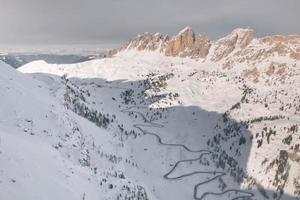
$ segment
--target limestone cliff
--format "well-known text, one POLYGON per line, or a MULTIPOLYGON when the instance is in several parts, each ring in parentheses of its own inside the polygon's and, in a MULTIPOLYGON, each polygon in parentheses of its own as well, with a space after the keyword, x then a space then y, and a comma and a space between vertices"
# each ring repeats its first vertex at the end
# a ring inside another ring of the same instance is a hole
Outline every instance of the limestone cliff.
POLYGON ((214 41, 209 40, 207 36, 199 34, 197 36, 189 26, 181 31, 175 36, 171 37, 157 33, 156 34, 146 33, 136 37, 120 48, 109 51, 108 56, 109 58, 120 52, 128 50, 147 51, 156 51, 166 56, 177 57, 185 57, 195 59, 203 59, 203 61, 218 62, 222 64, 225 68, 229 68, 240 63, 254 64, 262 61, 274 56, 287 56, 291 59, 300 60, 300 36, 294 35, 290 35, 286 36, 280 35, 269 36, 261 38, 256 38, 253 30, 249 28, 244 29, 240 28, 234 30, 228 35, 218 40, 214 41))

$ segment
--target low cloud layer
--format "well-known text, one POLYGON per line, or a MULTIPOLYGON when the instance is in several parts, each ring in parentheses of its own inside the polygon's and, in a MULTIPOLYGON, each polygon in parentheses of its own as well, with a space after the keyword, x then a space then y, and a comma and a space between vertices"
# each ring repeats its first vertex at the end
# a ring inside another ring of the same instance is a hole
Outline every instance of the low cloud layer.
POLYGON ((127 39, 144 32, 158 32, 173 35, 186 26, 191 26, 197 32, 206 34, 212 39, 218 38, 227 34, 233 29, 239 27, 252 27, 258 36, 274 34, 300 34, 300 11, 300 0, 183 0, 88 0, 0 0, 0 45, 33 45, 66 44, 99 44, 103 43, 108 44, 122 43, 127 41, 127 39))

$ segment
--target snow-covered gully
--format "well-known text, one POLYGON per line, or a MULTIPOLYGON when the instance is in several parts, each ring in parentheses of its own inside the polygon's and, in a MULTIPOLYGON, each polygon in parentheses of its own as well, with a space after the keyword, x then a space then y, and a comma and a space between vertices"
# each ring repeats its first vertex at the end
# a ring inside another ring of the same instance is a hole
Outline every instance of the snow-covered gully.
POLYGON ((154 133, 148 131, 143 129, 142 127, 150 127, 163 128, 164 125, 152 122, 146 118, 144 114, 138 111, 131 110, 137 107, 137 109, 142 108, 146 108, 148 107, 136 106, 132 106, 121 110, 122 113, 135 113, 139 115, 143 120, 145 124, 134 124, 133 126, 139 130, 145 135, 150 135, 155 137, 160 145, 167 146, 177 147, 182 148, 191 153, 200 153, 199 157, 192 159, 179 160, 175 164, 163 177, 164 179, 169 180, 180 180, 180 179, 198 174, 205 174, 214 175, 214 177, 207 180, 199 183, 194 186, 194 190, 193 197, 196 200, 202 200, 209 195, 214 196, 221 196, 225 194, 230 192, 234 192, 237 196, 230 200, 236 200, 242 198, 250 198, 255 195, 252 193, 237 189, 229 189, 219 193, 215 192, 205 192, 198 198, 198 191, 203 185, 207 184, 212 181, 216 180, 218 178, 226 175, 226 173, 222 171, 195 171, 175 177, 168 177, 177 168, 179 164, 187 162, 200 161, 204 155, 207 155, 213 153, 210 151, 205 149, 197 150, 193 150, 189 148, 183 144, 171 143, 167 143, 163 142, 161 138, 158 134, 154 133))

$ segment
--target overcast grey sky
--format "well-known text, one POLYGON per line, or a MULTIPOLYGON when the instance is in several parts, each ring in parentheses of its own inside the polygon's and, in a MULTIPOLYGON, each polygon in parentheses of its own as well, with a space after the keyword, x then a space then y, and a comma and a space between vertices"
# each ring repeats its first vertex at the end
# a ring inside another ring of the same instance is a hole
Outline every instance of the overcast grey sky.
POLYGON ((130 38, 140 33, 149 32, 158 32, 173 35, 186 26, 191 26, 198 33, 205 33, 212 39, 218 38, 227 34, 233 29, 239 27, 245 27, 249 26, 255 30, 258 36, 273 34, 300 34, 300 0, 181 0, 0 0, 0 45, 32 45, 55 44, 77 44, 124 43, 130 38))

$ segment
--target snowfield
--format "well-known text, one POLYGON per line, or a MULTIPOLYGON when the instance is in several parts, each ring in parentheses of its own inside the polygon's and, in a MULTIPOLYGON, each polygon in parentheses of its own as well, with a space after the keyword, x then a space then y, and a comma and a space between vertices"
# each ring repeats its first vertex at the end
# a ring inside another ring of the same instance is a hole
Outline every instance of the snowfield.
MULTIPOLYGON (((114 176, 123 167, 117 165, 118 159, 115 154, 119 149, 114 143, 114 139, 108 131, 98 128, 92 123, 67 110, 61 103, 59 98, 54 98, 52 88, 41 82, 33 79, 13 69, 1 62, 1 119, 0 123, 1 131, 0 163, 1 179, 0 199, 7 199, 116 199, 118 195, 131 196, 144 193, 144 189, 140 186, 120 175, 114 176), (109 189, 113 183, 114 190, 109 189), (93 169, 90 162, 93 162, 93 169)), ((52 82, 56 78, 49 77, 52 82)))
POLYGON ((0 199, 16 200, 21 199, 66 199, 91 200, 95 199, 140 200, 193 199, 198 200, 261 199, 298 199, 300 194, 300 130, 300 62, 283 55, 277 55, 259 62, 255 66, 242 62, 230 68, 224 68, 225 60, 214 62, 205 58, 194 59, 178 57, 168 57, 157 51, 127 49, 119 52, 113 57, 73 64, 64 65, 48 64, 43 61, 37 61, 24 65, 17 71, 1 62, 0 73, 0 199))

